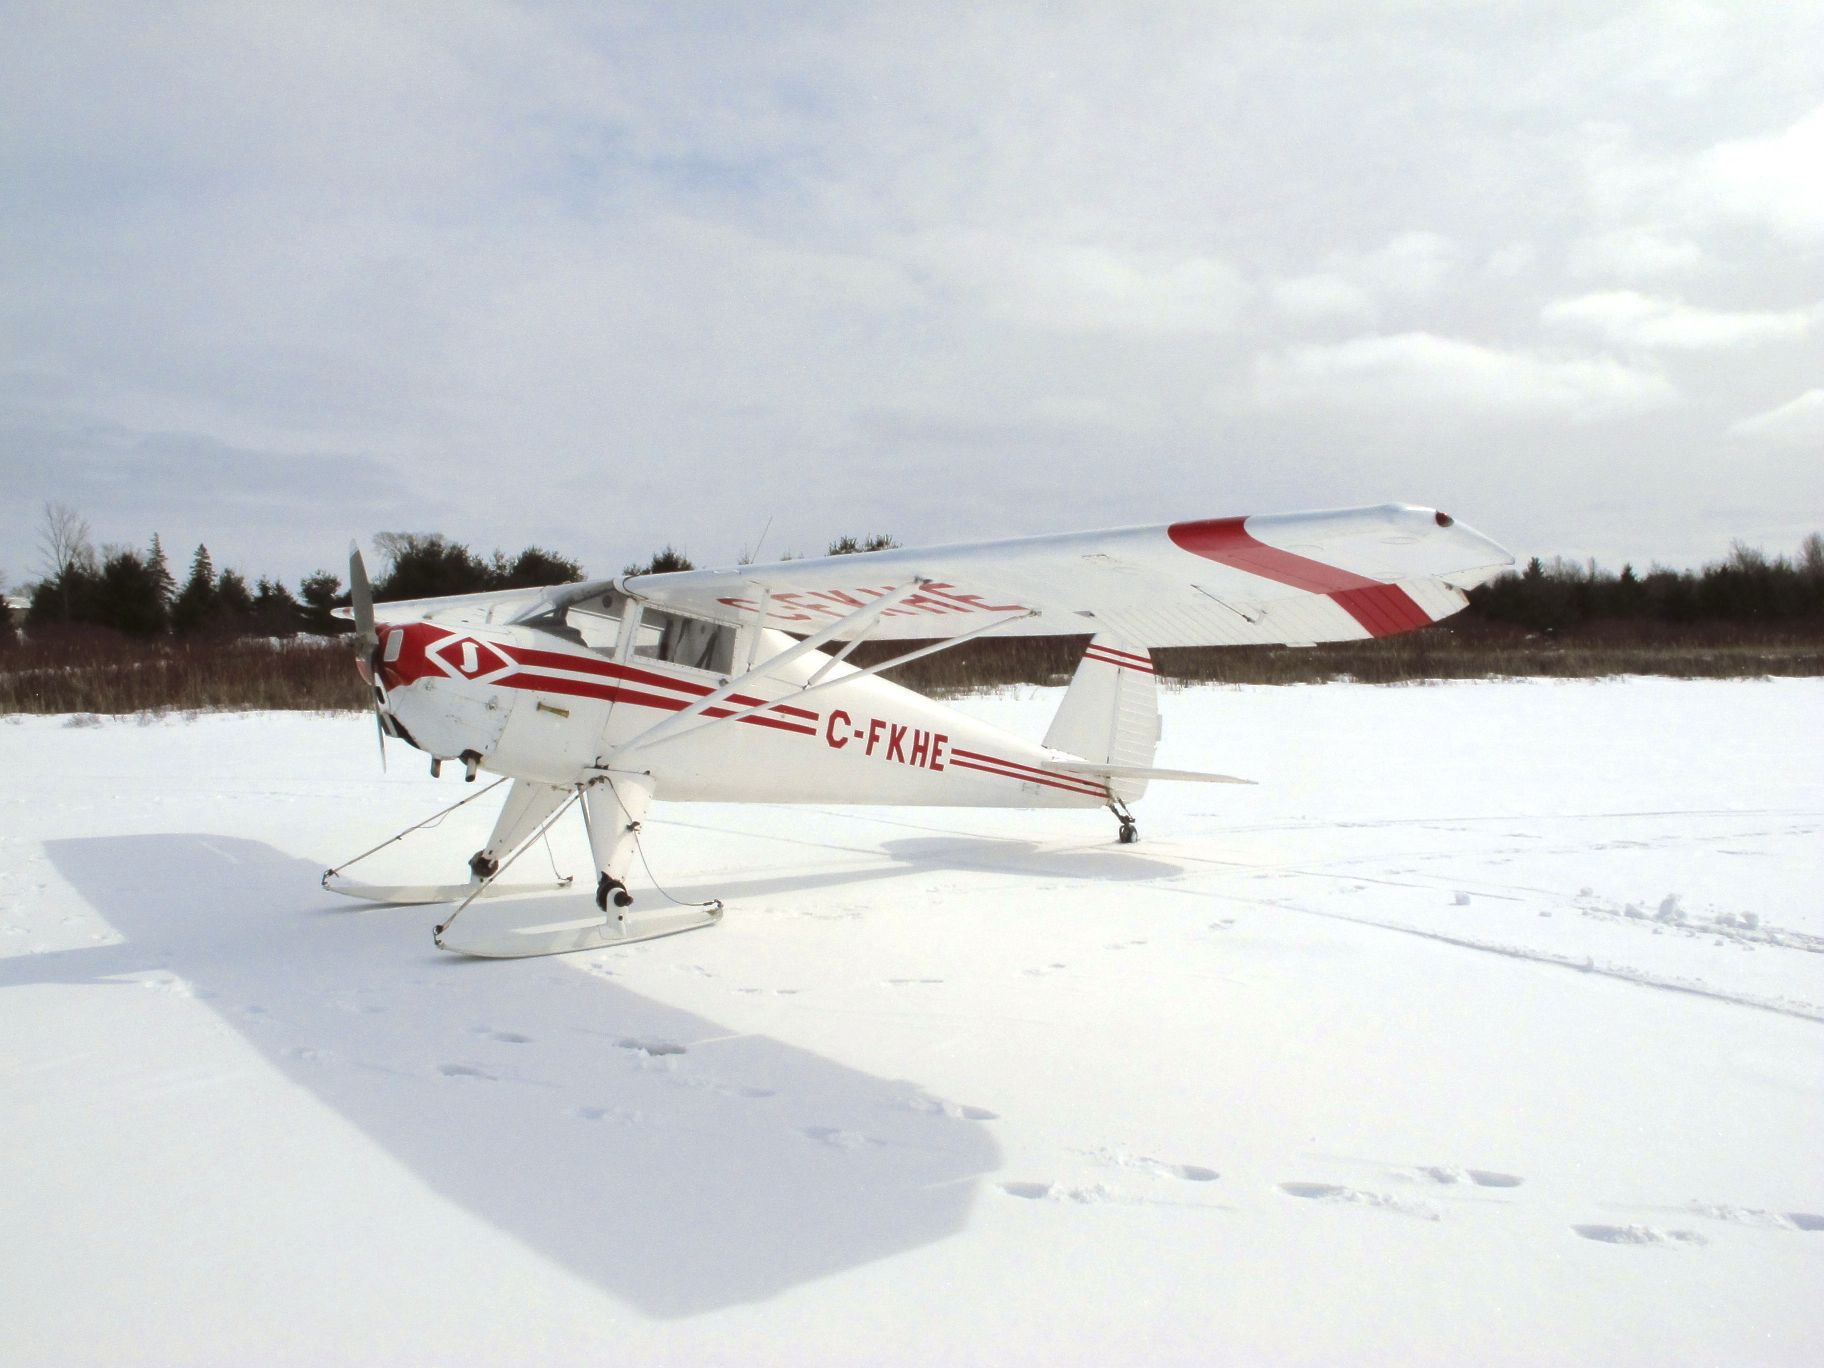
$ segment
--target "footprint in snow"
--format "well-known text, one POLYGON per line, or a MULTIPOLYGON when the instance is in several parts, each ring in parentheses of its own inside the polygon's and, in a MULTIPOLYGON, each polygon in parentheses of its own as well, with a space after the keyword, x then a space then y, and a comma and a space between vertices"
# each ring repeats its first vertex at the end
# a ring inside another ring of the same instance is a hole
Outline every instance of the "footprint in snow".
POLYGON ((1142 1157, 1136 1161, 1137 1165, 1161 1176, 1189 1182, 1212 1182, 1220 1178, 1219 1172, 1204 1166, 1172 1163, 1142 1157))
POLYGON ((1576 1234, 1586 1239, 1609 1244, 1630 1245, 1657 1245, 1678 1244, 1701 1246, 1708 1243, 1704 1236, 1694 1231, 1686 1230, 1667 1230, 1641 1225, 1618 1226, 1594 1224, 1577 1224, 1570 1227, 1576 1234))
POLYGON ((534 1042, 532 1037, 514 1031, 498 1031, 485 1024, 478 1024, 470 1027, 471 1033, 486 1036, 498 1042, 514 1044, 525 1044, 534 1042))
POLYGON ((1159 1177, 1191 1182, 1212 1182, 1220 1178, 1220 1172, 1206 1166, 1168 1162, 1146 1156, 1129 1154, 1117 1149, 1106 1148, 1086 1152, 1090 1158, 1107 1165, 1140 1171, 1159 1177))
POLYGON ((592 1122, 606 1120, 613 1120, 628 1125, 637 1123, 641 1118, 641 1113, 636 1110, 589 1106, 581 1106, 574 1109, 572 1114, 579 1119, 592 1122))
POLYGON ((1000 1119, 998 1114, 986 1108, 949 1102, 931 1098, 921 1098, 902 1103, 906 1110, 928 1115, 941 1115, 956 1120, 987 1122, 1000 1119))
POLYGON ((858 1132, 836 1127, 813 1126, 800 1128, 799 1133, 807 1138, 838 1150, 851 1151, 884 1144, 885 1142, 858 1132))
POLYGON ((1332 1184, 1297 1182, 1279 1183, 1280 1190, 1290 1196, 1330 1204, 1365 1206, 1387 1210, 1429 1221, 1439 1221, 1441 1216, 1425 1204, 1399 1199, 1388 1195, 1332 1184))
POLYGON ((456 1063, 445 1063, 438 1066, 438 1072, 448 1078, 470 1078, 488 1081, 498 1081, 498 1077, 476 1066, 456 1063))
POLYGON ((1100 1184, 1083 1187, 1073 1187, 1054 1182, 1011 1181, 998 1184, 999 1189, 1008 1195, 1025 1200, 1068 1201, 1084 1205, 1110 1200, 1114 1195, 1108 1188, 1100 1184))
POLYGON ((1511 1188, 1521 1186, 1525 1180, 1520 1176, 1496 1171, 1459 1168, 1451 1166, 1423 1166, 1410 1171, 1408 1176, 1415 1180, 1444 1185, 1472 1184, 1479 1187, 1498 1188, 1511 1188))
POLYGON ((686 1047, 678 1043, 655 1039, 629 1038, 621 1038, 617 1043, 618 1048, 641 1052, 650 1057, 682 1055, 687 1053, 686 1047))
POLYGON ((1824 1216, 1801 1212, 1784 1213, 1755 1208, 1746 1208, 1724 1204, 1694 1203, 1689 1208, 1693 1214, 1719 1221, 1762 1228, 1817 1232, 1824 1231, 1824 1216))

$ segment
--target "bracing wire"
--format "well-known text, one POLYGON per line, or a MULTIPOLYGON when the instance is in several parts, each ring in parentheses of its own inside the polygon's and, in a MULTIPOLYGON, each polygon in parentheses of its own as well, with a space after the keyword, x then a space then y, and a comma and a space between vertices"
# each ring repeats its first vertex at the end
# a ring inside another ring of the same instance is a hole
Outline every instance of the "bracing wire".
MULTIPOLYGON (((720 899, 710 899, 702 901, 688 901, 674 896, 658 881, 652 870, 641 839, 642 833, 642 823, 635 822, 630 825, 637 856, 652 888, 668 901, 677 906, 710 909, 719 909, 723 906, 720 899)), ((608 784, 618 806, 625 812, 626 808, 620 799, 611 777, 604 774, 604 779, 608 784)))

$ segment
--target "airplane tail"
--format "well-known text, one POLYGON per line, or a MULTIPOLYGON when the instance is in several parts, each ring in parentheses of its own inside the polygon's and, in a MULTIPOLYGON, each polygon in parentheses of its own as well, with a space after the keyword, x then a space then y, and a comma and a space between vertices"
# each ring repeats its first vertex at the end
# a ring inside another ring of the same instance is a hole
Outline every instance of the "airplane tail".
POLYGON ((1135 801, 1145 793, 1147 777, 1132 772, 1150 768, 1161 736, 1156 677, 1149 653, 1105 634, 1094 637, 1086 649, 1043 743, 1108 769, 1100 770, 1114 795, 1124 801, 1135 801))

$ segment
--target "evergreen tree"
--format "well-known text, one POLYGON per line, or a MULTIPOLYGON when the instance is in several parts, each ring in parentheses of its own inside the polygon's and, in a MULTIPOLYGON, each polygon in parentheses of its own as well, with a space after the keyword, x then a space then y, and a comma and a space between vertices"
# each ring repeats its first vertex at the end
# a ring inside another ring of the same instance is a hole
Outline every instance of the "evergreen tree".
POLYGON ((168 613, 158 577, 149 559, 123 547, 109 552, 100 574, 91 614, 86 620, 130 635, 148 636, 163 632, 168 625, 168 613))
POLYGON ((625 567, 624 573, 628 575, 644 575, 687 571, 696 568, 693 563, 685 554, 669 543, 645 565, 633 564, 625 567))
POLYGON ((38 583, 32 590, 26 617, 26 626, 36 628, 94 622, 100 592, 100 570, 95 565, 79 561, 69 565, 61 572, 38 583))
POLYGON ((901 545, 889 534, 877 533, 860 540, 846 535, 832 542, 826 554, 833 556, 851 554, 861 554, 895 548, 901 545))
POLYGON ((254 613, 254 598, 243 576, 232 568, 221 571, 216 581, 215 592, 219 615, 232 630, 243 631, 249 629, 254 613))
POLYGON ((171 616, 173 629, 180 634, 198 632, 206 629, 218 612, 215 571, 206 546, 198 544, 189 577, 174 603, 171 616))
POLYGON ((299 597, 302 601, 301 617, 304 630, 319 635, 331 635, 349 630, 348 626, 332 616, 333 609, 346 603, 347 599, 341 592, 341 581, 335 574, 321 570, 301 580, 299 588, 299 597))
POLYGON ((152 537, 147 560, 147 564, 157 590, 160 601, 168 615, 176 595, 176 586, 159 535, 155 532, 152 537))
POLYGON ((301 610, 297 601, 282 583, 262 577, 258 581, 253 603, 253 615, 260 634, 272 637, 292 637, 298 634, 301 610))
POLYGON ((505 589, 528 588, 576 582, 584 578, 581 566, 576 562, 534 545, 523 550, 510 562, 497 550, 493 559, 494 587, 505 589))
POLYGON ((380 533, 374 543, 391 560, 387 573, 374 583, 376 600, 417 599, 476 593, 496 587, 492 568, 465 546, 450 541, 440 533, 380 533))

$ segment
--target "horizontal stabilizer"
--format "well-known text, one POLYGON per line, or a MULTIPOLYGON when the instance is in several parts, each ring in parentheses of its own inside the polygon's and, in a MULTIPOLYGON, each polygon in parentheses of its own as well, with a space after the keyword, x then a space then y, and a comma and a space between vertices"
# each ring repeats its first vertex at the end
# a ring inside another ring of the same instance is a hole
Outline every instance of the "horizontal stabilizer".
POLYGON ((1090 778, 1183 781, 1245 785, 1254 785, 1256 781, 1232 776, 1192 771, 1103 764, 1092 762, 1072 762, 1047 760, 1044 765, 1046 769, 1090 778))

